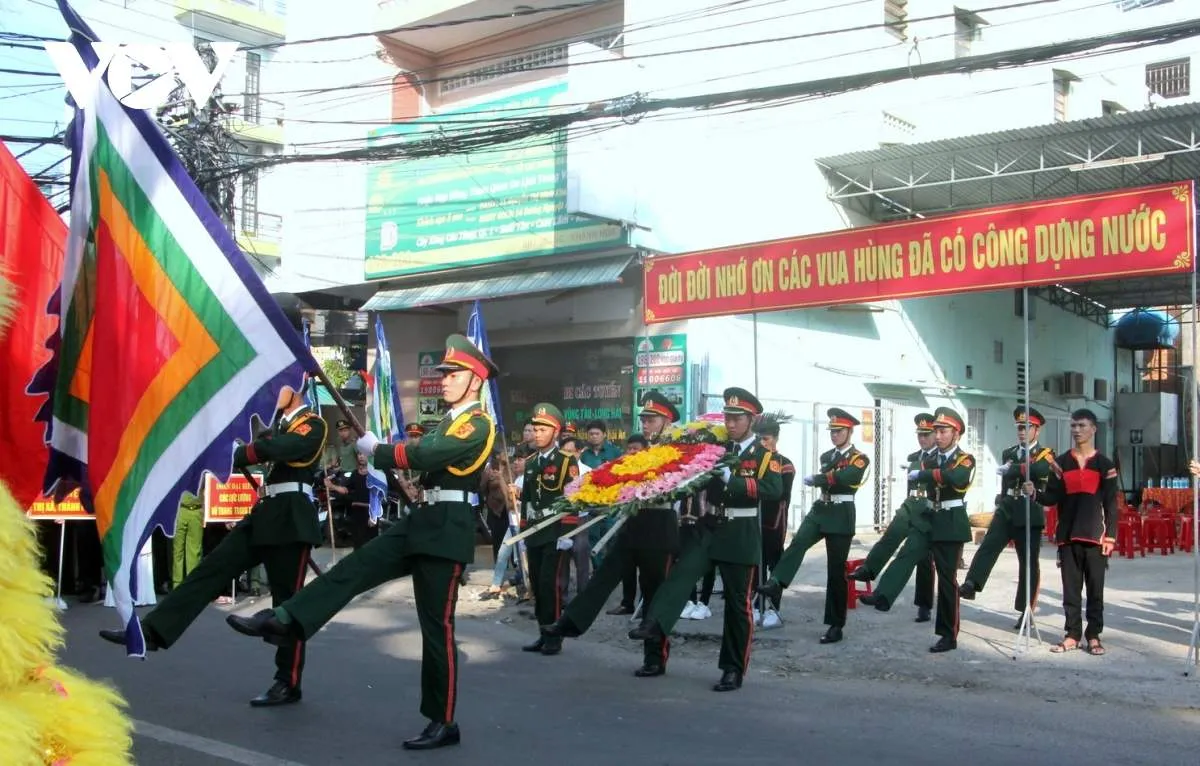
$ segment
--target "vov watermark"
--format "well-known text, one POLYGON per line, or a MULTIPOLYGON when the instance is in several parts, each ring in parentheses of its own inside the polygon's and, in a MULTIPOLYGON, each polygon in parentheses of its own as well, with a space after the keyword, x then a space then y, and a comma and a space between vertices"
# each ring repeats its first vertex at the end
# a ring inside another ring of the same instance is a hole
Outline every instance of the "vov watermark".
POLYGON ((237 53, 238 42, 213 42, 209 44, 216 58, 215 67, 210 72, 198 51, 189 43, 142 44, 92 43, 91 47, 99 62, 90 71, 74 44, 67 42, 46 42, 44 47, 77 105, 91 104, 96 87, 106 72, 109 87, 118 100, 127 107, 140 110, 151 110, 168 104, 179 79, 197 105, 206 104, 237 53), (153 73, 149 81, 138 86, 134 84, 134 64, 140 64, 153 73))

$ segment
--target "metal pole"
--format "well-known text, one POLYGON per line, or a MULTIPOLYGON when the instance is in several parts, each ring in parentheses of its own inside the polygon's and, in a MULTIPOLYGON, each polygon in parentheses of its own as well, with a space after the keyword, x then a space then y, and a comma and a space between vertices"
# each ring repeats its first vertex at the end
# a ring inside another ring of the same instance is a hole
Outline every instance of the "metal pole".
POLYGON ((62 591, 62 584, 65 554, 66 519, 59 519, 60 531, 60 537, 57 572, 57 581, 55 601, 56 607, 61 610, 66 610, 67 606, 61 597, 62 591))
MULTIPOLYGON (((1200 661, 1200 604, 1200 480, 1193 476, 1192 481, 1193 497, 1193 623, 1184 673, 1188 675, 1194 671, 1200 661)), ((1200 443, 1200 413, 1196 410, 1200 404, 1200 393, 1197 386, 1197 354, 1198 350, 1196 313, 1197 309, 1197 277, 1194 269, 1191 278, 1191 350, 1192 372, 1191 388, 1192 408, 1192 445, 1195 450, 1200 443)))
MULTIPOLYGON (((757 312, 753 312, 752 317, 753 349, 753 370, 754 394, 762 399, 759 388, 758 337, 757 312)), ((757 570, 757 581, 760 588, 765 585, 766 579, 764 565, 763 546, 760 538, 759 554, 757 570)), ((768 602, 765 596, 758 595, 756 599, 759 605, 757 625, 762 625, 768 606, 768 602)), ((759 502, 757 518, 761 539, 762 519, 762 510, 759 502)))
MULTIPOLYGON (((1036 634, 1037 640, 1041 641, 1040 633, 1034 623, 1033 617, 1035 585, 1032 581, 1032 556, 1040 554, 1040 538, 1037 551, 1033 549, 1030 523, 1032 498, 1022 492, 1024 501, 1025 529, 1025 558, 1021 578, 1025 584, 1026 603, 1021 617, 1018 636, 1014 646, 1013 659, 1030 650, 1030 638, 1036 634)), ((1029 386, 1030 374, 1029 290, 1025 287, 1022 294, 1023 307, 1022 318, 1024 341, 1024 367, 1023 394, 1025 414, 1024 470, 1023 477, 1026 482, 1032 479, 1031 469, 1030 418, 1030 391, 1029 386)))

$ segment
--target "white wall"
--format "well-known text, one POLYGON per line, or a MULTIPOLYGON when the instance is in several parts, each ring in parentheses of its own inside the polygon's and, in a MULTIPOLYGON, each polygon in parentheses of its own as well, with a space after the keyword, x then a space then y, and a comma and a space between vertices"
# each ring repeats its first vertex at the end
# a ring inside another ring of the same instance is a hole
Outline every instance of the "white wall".
MULTIPOLYGON (((269 97, 285 102, 287 153, 320 153, 362 146, 370 129, 387 124, 390 118, 391 80, 397 70, 374 55, 379 44, 370 36, 335 42, 282 47, 274 63, 269 97)), ((363 281, 365 244, 366 164, 346 162, 306 162, 281 166, 273 172, 269 203, 263 200, 261 209, 285 215, 282 264, 268 284, 274 290, 320 289, 363 281)), ((336 14, 320 4, 290 4, 288 19, 288 39, 301 39, 371 30, 377 4, 371 0, 345 0, 337 4, 336 14)))

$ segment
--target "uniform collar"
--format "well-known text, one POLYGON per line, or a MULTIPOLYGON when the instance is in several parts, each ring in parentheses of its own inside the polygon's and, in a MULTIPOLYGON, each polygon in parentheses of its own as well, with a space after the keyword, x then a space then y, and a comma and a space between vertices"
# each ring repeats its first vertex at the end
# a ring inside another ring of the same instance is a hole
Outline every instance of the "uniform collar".
POLYGON ((558 448, 556 446, 552 445, 544 451, 538 453, 539 458, 544 459, 549 458, 552 454, 556 452, 558 448))
POLYGON ((287 414, 282 415, 280 418, 280 425, 284 427, 288 426, 303 414, 309 411, 309 407, 306 405, 301 405, 287 414))
POLYGON ((738 449, 739 454, 745 451, 755 440, 755 435, 752 433, 743 440, 735 443, 738 449))
POLYGON ((959 448, 956 443, 948 452, 942 453, 939 450, 939 457, 945 460, 948 460, 955 455, 959 448))
POLYGON ((844 449, 840 449, 836 448, 834 450, 838 458, 844 457, 850 453, 854 448, 853 444, 849 442, 844 449))
POLYGON ((452 420, 470 409, 481 406, 479 400, 473 400, 450 410, 447 416, 452 420))

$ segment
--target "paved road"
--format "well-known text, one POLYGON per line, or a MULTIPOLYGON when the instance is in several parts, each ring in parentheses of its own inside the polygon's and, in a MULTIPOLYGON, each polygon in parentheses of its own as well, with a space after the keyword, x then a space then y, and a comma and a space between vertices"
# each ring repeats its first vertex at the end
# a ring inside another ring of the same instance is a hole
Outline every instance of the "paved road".
POLYGON ((172 651, 152 654, 146 662, 125 659, 121 650, 97 639, 96 629, 112 625, 113 610, 74 604, 62 617, 69 631, 64 661, 94 676, 112 678, 126 695, 139 728, 136 744, 138 763, 148 766, 197 766, 201 764, 263 766, 374 765, 404 761, 458 764, 684 765, 793 763, 879 766, 883 764, 1005 766, 1076 763, 1195 765, 1200 712, 1135 708, 1072 698, 1071 688, 1048 688, 1042 698, 1023 698, 983 688, 936 690, 920 684, 753 676, 739 693, 717 694, 708 690, 718 674, 713 664, 680 660, 666 678, 636 679, 630 675, 639 655, 615 647, 574 640, 559 657, 532 656, 518 651, 525 634, 493 620, 461 620, 459 634, 463 654, 459 712, 464 738, 462 746, 425 754, 405 754, 398 745, 425 725, 417 710, 419 641, 410 609, 359 600, 311 642, 302 705, 273 710, 252 710, 245 701, 270 684, 270 648, 231 632, 223 623, 224 611, 211 607, 172 651))

